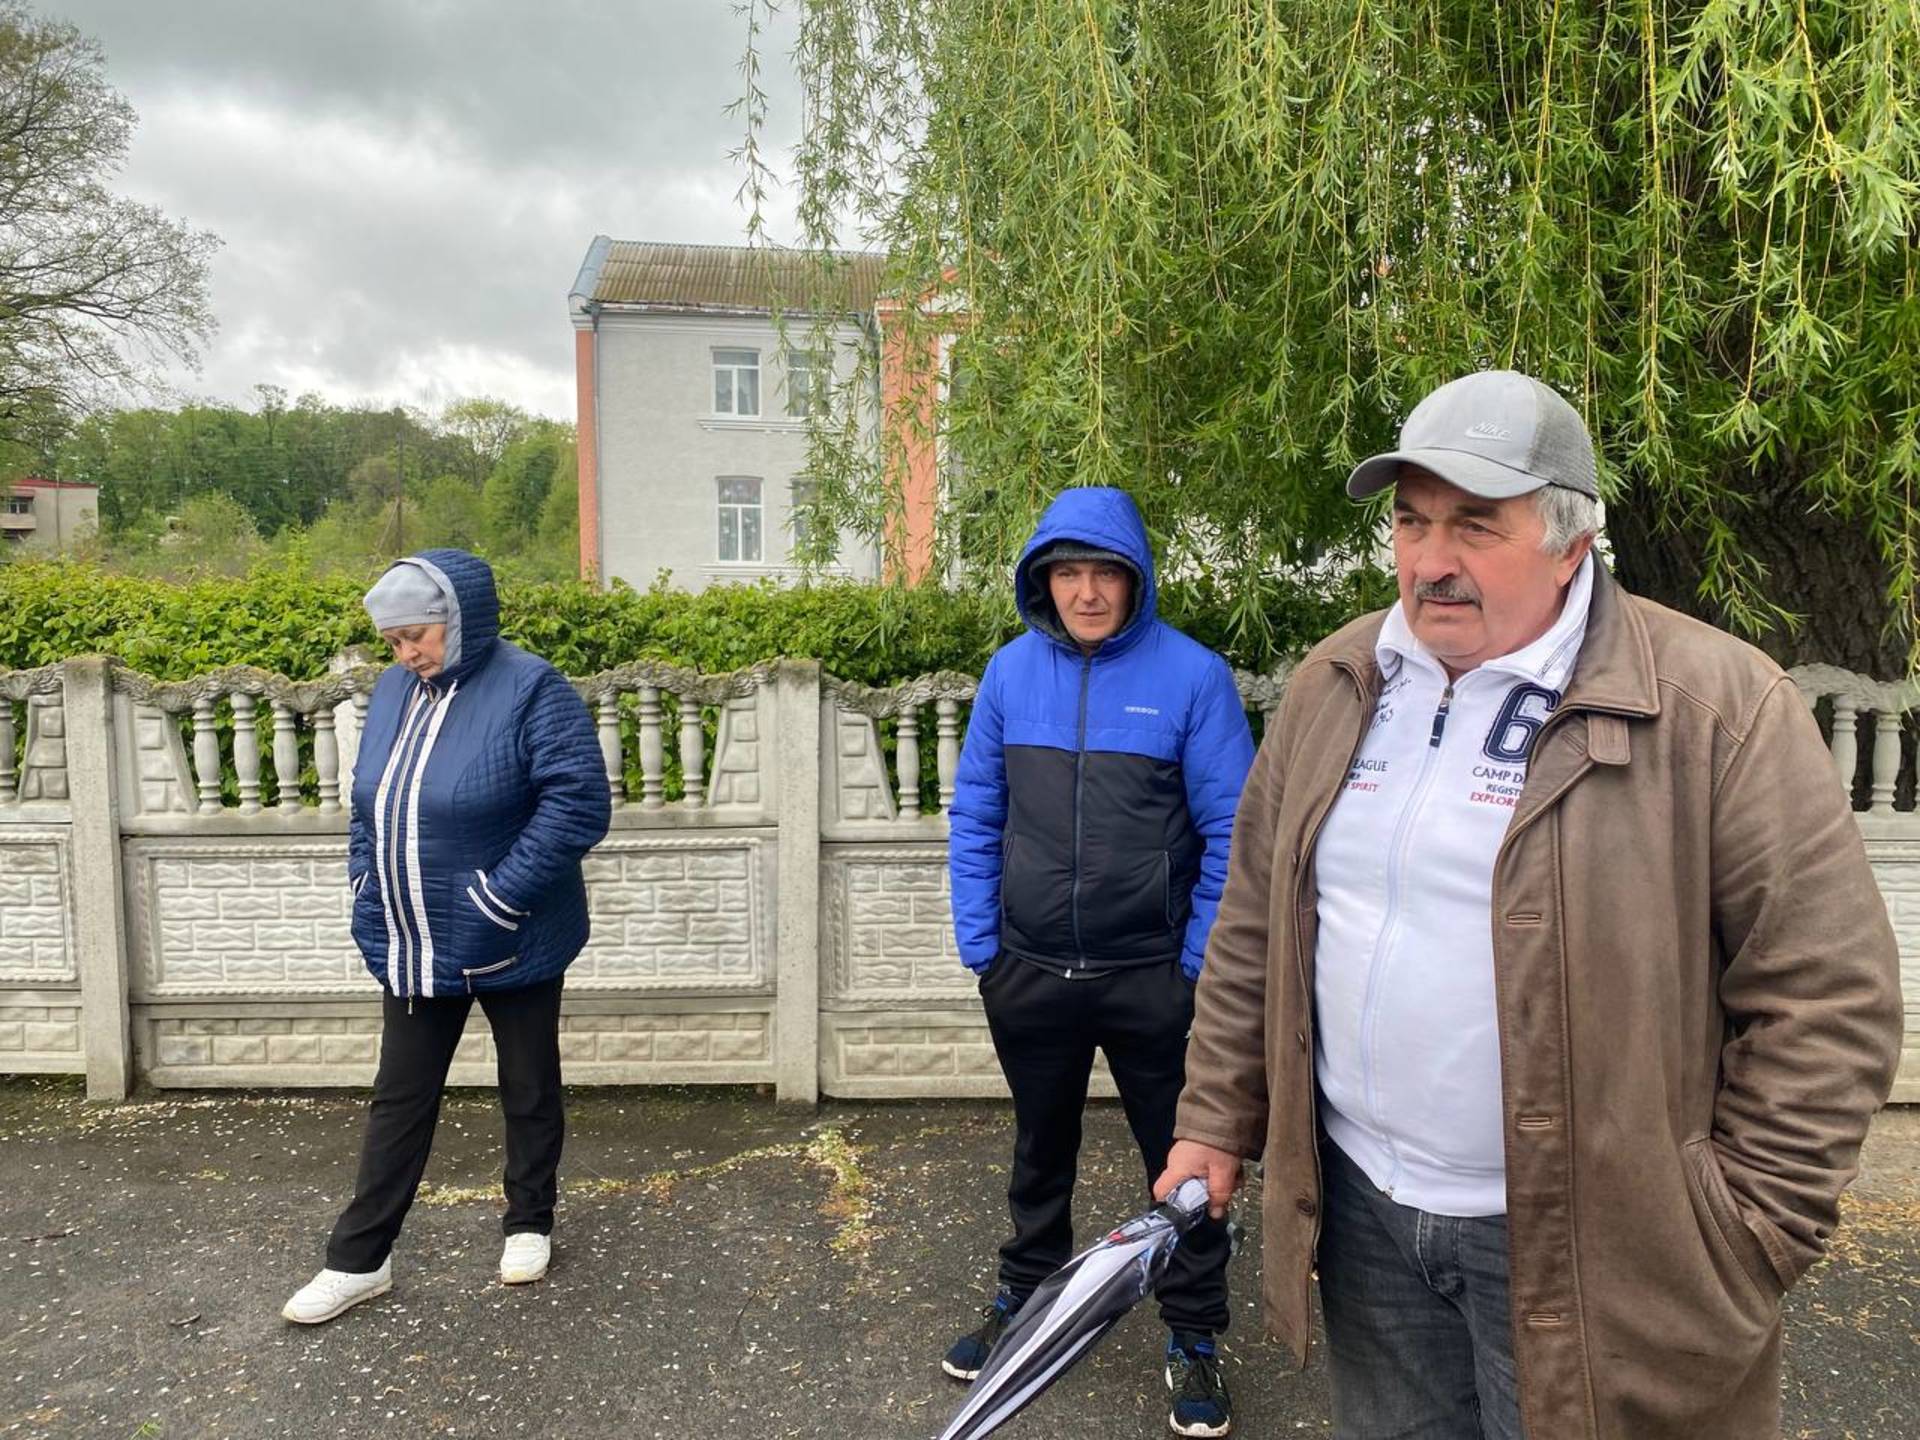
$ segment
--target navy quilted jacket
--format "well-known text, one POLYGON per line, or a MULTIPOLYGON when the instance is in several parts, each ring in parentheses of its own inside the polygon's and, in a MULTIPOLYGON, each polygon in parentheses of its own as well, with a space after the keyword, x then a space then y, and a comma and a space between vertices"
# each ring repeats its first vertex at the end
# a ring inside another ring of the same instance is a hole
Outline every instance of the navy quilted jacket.
POLYGON ((1179 961, 1189 979, 1197 977, 1224 885, 1235 808, 1254 754, 1250 731, 1230 668, 1220 656, 1158 619, 1152 552, 1143 522, 1130 497, 1116 488, 1067 489, 1050 506, 1015 569, 1016 601, 1030 630, 995 652, 983 675, 968 726, 950 813, 950 896, 961 960, 981 973, 1003 952, 1067 972, 1179 961), (1086 657, 1066 632, 1032 563, 1041 550, 1063 539, 1113 552, 1128 560, 1139 580, 1133 615, 1122 629, 1086 657))
POLYGON ((565 970, 587 941, 589 929, 581 858, 607 833, 611 796, 593 722, 583 701, 552 665, 498 638, 498 599, 490 566, 464 551, 441 549, 411 558, 454 592, 459 650, 455 663, 427 681, 396 664, 383 673, 371 700, 354 774, 349 869, 354 895, 351 930, 372 974, 396 996, 435 996, 514 988, 548 980, 565 970))

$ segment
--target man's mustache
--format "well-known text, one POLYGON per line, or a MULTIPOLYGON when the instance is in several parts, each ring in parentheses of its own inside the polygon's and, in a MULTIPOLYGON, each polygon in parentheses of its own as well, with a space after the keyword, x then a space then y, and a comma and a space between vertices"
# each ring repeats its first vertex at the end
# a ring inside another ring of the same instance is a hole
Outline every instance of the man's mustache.
POLYGON ((1478 604, 1478 596, 1450 581, 1417 582, 1415 589, 1415 600, 1451 601, 1478 604))

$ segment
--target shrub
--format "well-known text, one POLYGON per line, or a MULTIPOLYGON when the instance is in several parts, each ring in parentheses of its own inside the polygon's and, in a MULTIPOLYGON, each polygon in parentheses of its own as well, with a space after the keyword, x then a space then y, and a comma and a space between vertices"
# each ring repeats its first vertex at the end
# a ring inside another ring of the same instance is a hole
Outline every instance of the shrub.
MULTIPOLYGON (((770 583, 719 587, 694 595, 657 585, 643 592, 619 583, 607 591, 577 582, 519 583, 509 579, 502 586, 503 634, 573 675, 585 675, 639 658, 654 658, 707 671, 723 671, 777 656, 817 658, 833 675, 874 685, 946 668, 977 674, 996 647, 1018 632, 1019 622, 1006 597, 977 592, 833 582, 779 588, 770 583)), ((229 664, 252 664, 297 678, 318 677, 332 658, 349 645, 378 646, 378 638, 360 605, 364 579, 346 575, 315 576, 291 565, 257 567, 244 577, 175 583, 120 574, 75 561, 23 561, 0 567, 0 668, 28 668, 87 653, 108 653, 162 679, 184 678, 229 664)), ((1258 605, 1268 629, 1260 652, 1225 653, 1240 668, 1264 670, 1280 655, 1297 653, 1353 614, 1390 598, 1390 588, 1377 572, 1363 572, 1314 588, 1276 579, 1258 599, 1230 596, 1208 578, 1171 583, 1164 591, 1163 614, 1202 641, 1220 648, 1235 630, 1236 608, 1258 605)))

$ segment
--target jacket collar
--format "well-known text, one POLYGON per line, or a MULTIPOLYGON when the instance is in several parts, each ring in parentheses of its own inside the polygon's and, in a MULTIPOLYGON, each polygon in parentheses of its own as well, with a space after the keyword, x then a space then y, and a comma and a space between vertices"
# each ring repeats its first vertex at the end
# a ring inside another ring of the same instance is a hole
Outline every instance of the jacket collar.
MULTIPOLYGON (((1582 646, 1559 710, 1587 710, 1642 717, 1657 715, 1661 708, 1652 648, 1644 621, 1608 569, 1596 560, 1592 572, 1592 592, 1582 646)), ((1377 691, 1380 682, 1375 654, 1388 611, 1382 611, 1348 628, 1337 640, 1327 659, 1352 675, 1367 694, 1377 691)))

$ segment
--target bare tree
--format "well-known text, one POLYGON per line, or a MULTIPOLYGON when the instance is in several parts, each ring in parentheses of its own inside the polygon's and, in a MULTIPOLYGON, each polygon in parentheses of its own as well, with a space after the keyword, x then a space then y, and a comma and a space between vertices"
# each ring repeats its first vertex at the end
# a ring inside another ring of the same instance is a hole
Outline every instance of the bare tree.
POLYGON ((36 17, 18 0, 0 0, 0 426, 36 406, 68 407, 151 380, 155 364, 168 356, 192 365, 213 327, 207 292, 207 269, 218 238, 109 191, 106 184, 121 168, 137 118, 129 103, 106 83, 101 47, 71 25, 36 17))

